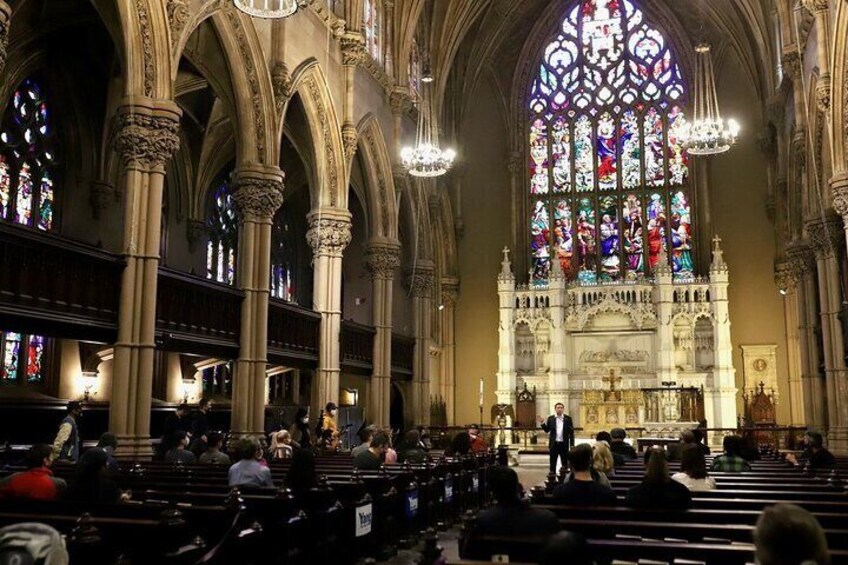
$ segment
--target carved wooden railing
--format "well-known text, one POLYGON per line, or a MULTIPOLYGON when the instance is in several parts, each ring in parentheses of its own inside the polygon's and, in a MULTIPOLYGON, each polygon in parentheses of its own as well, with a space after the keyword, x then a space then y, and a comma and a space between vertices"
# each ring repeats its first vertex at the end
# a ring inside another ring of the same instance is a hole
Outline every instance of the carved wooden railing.
POLYGON ((396 334, 392 334, 391 351, 392 376, 398 378, 411 379, 413 373, 415 340, 414 338, 396 334))
POLYGON ((271 299, 269 303, 268 326, 268 358, 271 362, 297 364, 298 360, 307 364, 314 366, 318 358, 320 329, 321 319, 319 314, 305 308, 279 300, 271 299))
POLYGON ((370 373, 373 368, 373 347, 375 332, 373 327, 349 321, 342 321, 341 327, 340 346, 342 367, 349 371, 370 373))
POLYGON ((166 349, 178 350, 187 353, 206 353, 212 355, 225 355, 231 359, 237 356, 242 301, 244 296, 242 291, 195 276, 160 267, 158 282, 156 328, 161 340, 161 346, 166 349))
POLYGON ((105 341, 115 341, 121 276, 124 263, 120 258, 91 246, 66 240, 60 237, 15 226, 0 224, 0 314, 24 331, 40 332, 50 328, 72 335, 105 341))

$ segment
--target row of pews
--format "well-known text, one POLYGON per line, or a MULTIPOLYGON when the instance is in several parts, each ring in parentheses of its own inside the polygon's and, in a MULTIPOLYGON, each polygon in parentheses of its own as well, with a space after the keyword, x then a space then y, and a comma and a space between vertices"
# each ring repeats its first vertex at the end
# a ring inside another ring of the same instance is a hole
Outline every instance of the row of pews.
MULTIPOLYGON (((752 471, 744 473, 710 473, 719 486, 715 491, 693 493, 693 508, 685 511, 674 511, 658 509, 638 510, 622 506, 627 490, 641 482, 643 475, 642 459, 630 461, 611 478, 611 485, 622 505, 614 507, 571 507, 554 505, 550 494, 557 483, 556 477, 549 477, 545 484, 531 489, 532 504, 555 512, 563 530, 579 533, 586 538, 591 553, 598 562, 627 561, 686 562, 716 564, 742 564, 754 562, 753 528, 763 508, 776 503, 787 502, 802 506, 814 514, 825 531, 834 564, 848 562, 848 484, 840 478, 848 476, 848 459, 841 458, 836 468, 818 473, 790 465, 775 452, 766 452, 762 461, 752 462, 752 471)), ((509 555, 511 562, 535 563, 544 540, 506 537, 474 537, 473 532, 473 516, 469 514, 465 519, 461 544, 463 558, 488 558, 497 554, 509 555)), ((670 462, 671 474, 679 470, 679 463, 670 462)))
MULTIPOLYGON (((387 559, 400 548, 423 542, 431 560, 437 559, 435 528, 445 528, 465 513, 479 508, 484 503, 486 469, 493 461, 491 456, 471 456, 464 458, 433 458, 426 464, 385 466, 375 473, 353 470, 351 456, 342 454, 317 457, 318 485, 297 498, 284 483, 290 461, 271 462, 275 488, 228 488, 226 467, 196 466, 175 466, 153 462, 126 464, 111 478, 132 497, 123 504, 95 505, 58 500, 49 502, 3 501, 0 505, 0 527, 23 522, 38 522, 50 525, 65 535, 72 563, 101 565, 116 563, 155 564, 354 563, 368 558, 387 559)), ((73 466, 55 466, 55 475, 73 481, 73 466)), ((7 468, 0 476, 15 471, 7 468)))

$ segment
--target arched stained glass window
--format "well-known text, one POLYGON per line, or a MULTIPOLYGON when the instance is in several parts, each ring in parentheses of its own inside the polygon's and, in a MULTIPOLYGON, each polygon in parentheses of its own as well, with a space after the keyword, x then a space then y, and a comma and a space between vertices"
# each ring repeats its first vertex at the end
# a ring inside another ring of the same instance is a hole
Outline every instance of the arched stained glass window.
POLYGON ((661 33, 650 25, 643 13, 632 0, 580 0, 568 12, 555 39, 548 44, 529 95, 528 170, 532 283, 543 284, 548 280, 552 257, 556 257, 567 276, 588 283, 642 278, 655 267, 664 248, 676 278, 693 277, 692 236, 692 210, 688 181, 688 156, 683 147, 682 135, 686 124, 684 109, 687 90, 671 48, 661 33))
POLYGON ((203 396, 209 398, 216 400, 224 400, 231 399, 232 395, 232 385, 233 363, 229 361, 228 362, 216 364, 201 371, 203 396))
POLYGON ((40 385, 45 381, 43 368, 46 342, 44 336, 34 335, 27 335, 15 332, 0 332, 0 381, 0 385, 40 385))
POLYGON ((56 160, 55 138, 52 125, 52 111, 42 88, 34 79, 25 79, 15 91, 6 111, 0 133, 0 219, 50 232, 53 227, 54 217, 54 168, 56 160))
POLYGON ((212 205, 212 212, 209 220, 210 236, 207 248, 207 278, 220 282, 232 285, 235 281, 235 258, 238 236, 238 222, 229 182, 223 179, 215 190, 212 205))
POLYGON ((296 302, 294 278, 294 270, 296 263, 296 256, 293 243, 292 222, 287 207, 281 207, 276 213, 272 229, 271 268, 271 280, 270 285, 271 297, 291 302, 296 302))
POLYGON ((382 62, 381 52, 382 32, 381 26, 382 24, 382 4, 381 0, 364 0, 363 7, 364 7, 363 20, 366 44, 366 48, 372 59, 378 62, 382 62))

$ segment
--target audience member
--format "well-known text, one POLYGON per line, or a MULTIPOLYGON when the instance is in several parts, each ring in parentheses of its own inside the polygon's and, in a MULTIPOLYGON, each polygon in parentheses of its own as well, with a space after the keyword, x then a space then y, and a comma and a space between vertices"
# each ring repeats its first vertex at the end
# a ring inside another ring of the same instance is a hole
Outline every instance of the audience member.
POLYGON ((668 461, 680 461, 682 457, 682 452, 689 447, 695 446, 695 434, 690 430, 684 430, 680 435, 679 441, 680 442, 668 445, 666 455, 668 461))
POLYGON ((176 433, 174 446, 166 452, 164 458, 165 462, 188 465, 196 463, 196 457, 192 452, 187 450, 188 443, 189 441, 186 432, 181 431, 176 433))
POLYGON ((88 449, 80 459, 75 480, 67 488, 66 500, 96 504, 117 504, 123 499, 120 489, 107 475, 107 468, 108 456, 102 449, 88 449))
POLYGON ((492 554, 500 553, 497 548, 477 541, 480 536, 544 536, 553 534, 559 531, 559 522, 555 514, 548 510, 535 508, 521 498, 518 477, 514 470, 505 466, 490 467, 488 474, 488 486, 496 501, 495 505, 479 513, 471 533, 466 539, 466 544, 461 553, 464 559, 475 559, 490 560, 492 554))
POLYGON ((696 446, 698 447, 705 456, 709 455, 711 452, 710 448, 704 443, 705 438, 705 434, 703 429, 699 427, 692 430, 694 437, 696 446))
POLYGON ((742 472, 751 470, 750 464, 738 454, 741 443, 741 437, 734 435, 724 437, 723 444, 724 453, 714 459, 710 470, 717 472, 742 472))
POLYGON ((317 475, 314 455, 311 450, 298 450, 293 455, 291 464, 286 477, 286 484, 294 496, 302 500, 307 496, 309 490, 317 486, 317 475))
POLYGON ((596 441, 593 447, 593 460, 592 465, 593 469, 603 474, 607 477, 614 476, 615 471, 613 455, 610 449, 609 444, 605 441, 596 441))
POLYGON ((354 458, 363 452, 368 450, 375 431, 374 426, 370 425, 362 428, 359 433, 359 436, 361 443, 351 450, 351 454, 354 458))
POLYGON ((62 421, 53 444, 53 452, 52 456, 53 460, 68 461, 73 463, 77 462, 80 456, 80 438, 78 428, 78 422, 82 415, 82 404, 78 401, 70 401, 67 406, 67 413, 65 417, 62 421))
POLYGON ((231 461, 229 456, 221 451, 223 439, 222 435, 217 432, 210 432, 207 436, 207 444, 206 451, 199 456, 199 464, 210 465, 231 465, 231 461))
POLYGON ((626 432, 623 428, 613 428, 610 433, 611 437, 610 448, 613 453, 616 454, 622 455, 625 459, 630 460, 636 459, 637 455, 635 449, 627 443, 625 442, 626 432))
POLYGON ((363 470, 377 470, 382 466, 386 452, 389 446, 389 439, 387 434, 383 431, 379 431, 374 434, 368 450, 360 453, 353 461, 353 466, 358 469, 363 470))
POLYGON ((165 421, 162 440, 160 444, 160 451, 163 456, 177 444, 179 440, 179 433, 189 434, 190 430, 189 413, 189 409, 188 404, 182 403, 177 408, 174 413, 168 415, 165 421))
POLYGON ((680 483, 671 479, 666 458, 665 451, 657 446, 653 446, 645 451, 644 461, 645 473, 642 483, 629 489, 625 499, 626 505, 638 508, 686 509, 691 506, 691 495, 688 489, 680 483))
POLYGON ((572 448, 568 454, 568 463, 571 471, 569 480, 556 487, 553 492, 554 501, 559 504, 574 506, 612 506, 616 504, 618 498, 609 486, 605 486, 594 480, 591 472, 593 457, 593 448, 587 444, 581 444, 572 448))
POLYGON ((292 440, 303 449, 308 449, 312 447, 312 444, 309 427, 309 417, 307 409, 302 407, 297 410, 294 421, 289 429, 292 440))
POLYGON ((716 489, 717 485, 715 480, 707 474, 705 457, 702 451, 696 443, 685 448, 682 454, 680 471, 672 475, 672 479, 679 482, 687 487, 691 491, 707 491, 716 489))
POLYGON ((205 451, 208 441, 209 426, 208 413, 212 407, 211 400, 202 397, 198 404, 198 408, 191 414, 191 441, 189 449, 197 457, 205 451))
POLYGON ((228 477, 230 487, 239 486, 270 487, 274 486, 269 467, 260 464, 259 460, 262 456, 262 448, 259 442, 253 438, 243 438, 238 441, 236 452, 241 459, 230 467, 228 477))
POLYGON ((26 460, 27 471, 15 473, 0 480, 0 499, 53 500, 61 496, 67 488, 66 482, 62 479, 53 477, 51 469, 52 461, 53 447, 46 444, 37 444, 32 446, 27 455, 26 460))
POLYGON ((539 565, 592 565, 595 561, 591 558, 589 546, 584 538, 578 534, 563 530, 556 533, 551 537, 546 545, 541 549, 539 565))
POLYGON ((397 450, 398 452, 399 462, 404 463, 408 462, 413 464, 426 462, 427 458, 427 453, 421 442, 420 433, 416 428, 406 433, 404 439, 399 445, 397 450))
POLYGON ((291 442, 290 433, 286 430, 282 430, 271 434, 271 443, 269 451, 271 459, 290 459, 293 453, 293 449, 291 442))
MULTIPOLYGON (((598 442, 606 442, 608 446, 612 445, 612 437, 610 433, 606 431, 601 431, 596 434, 595 440, 598 442)), ((623 466, 627 460, 624 456, 618 453, 613 452, 610 447, 610 451, 612 455, 614 466, 616 468, 623 466)))
MULTIPOLYGON (((812 431, 807 431, 804 437, 804 442, 805 448, 800 458, 806 460, 812 469, 832 468, 836 464, 836 460, 832 453, 823 446, 823 437, 820 433, 812 431)), ((799 464, 799 459, 791 453, 786 456, 786 460, 794 464, 799 464)))
POLYGON ((766 508, 758 519, 753 536, 756 550, 756 561, 758 565, 829 565, 831 561, 824 531, 815 517, 808 511, 793 504, 780 503, 766 508))
POLYGON ((120 471, 117 459, 114 457, 114 453, 118 446, 118 443, 116 435, 110 432, 106 432, 101 435, 96 446, 96 447, 102 449, 107 455, 107 470, 111 473, 116 473, 120 471))
POLYGON ((466 433, 457 433, 453 438, 450 446, 448 449, 446 454, 450 456, 466 456, 471 450, 471 443, 470 436, 466 433))
POLYGON ((385 453, 383 458, 384 464, 398 464, 398 452, 394 449, 391 432, 388 430, 384 430, 389 440, 385 453))
POLYGON ((468 431, 471 447, 471 451, 476 454, 479 453, 488 453, 489 447, 482 435, 479 426, 475 424, 469 425, 468 431))

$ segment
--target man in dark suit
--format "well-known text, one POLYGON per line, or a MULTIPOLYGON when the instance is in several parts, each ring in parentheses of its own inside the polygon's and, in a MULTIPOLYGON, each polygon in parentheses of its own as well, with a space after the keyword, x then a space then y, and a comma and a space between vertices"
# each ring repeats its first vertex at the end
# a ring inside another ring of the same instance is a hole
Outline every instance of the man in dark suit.
POLYGON ((558 458, 562 460, 562 465, 566 465, 569 450, 574 443, 574 430, 572 420, 570 416, 564 414, 564 405, 558 402, 555 406, 555 414, 548 417, 546 421, 539 415, 538 420, 542 429, 549 434, 550 472, 555 472, 558 458))

